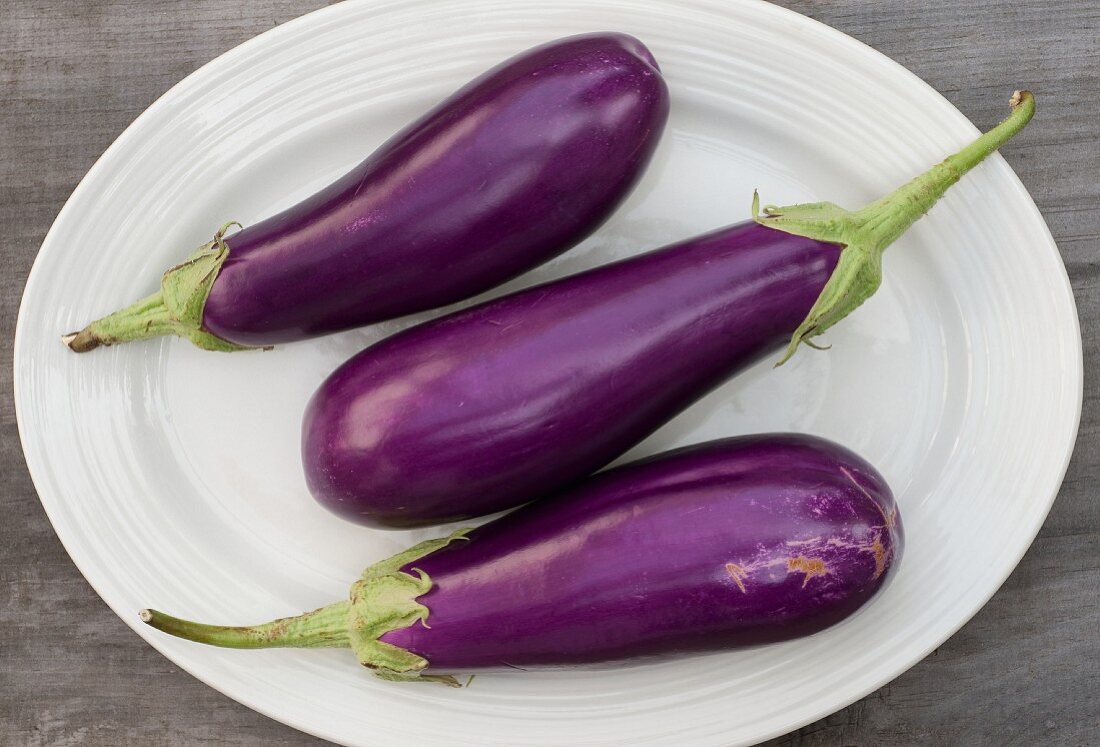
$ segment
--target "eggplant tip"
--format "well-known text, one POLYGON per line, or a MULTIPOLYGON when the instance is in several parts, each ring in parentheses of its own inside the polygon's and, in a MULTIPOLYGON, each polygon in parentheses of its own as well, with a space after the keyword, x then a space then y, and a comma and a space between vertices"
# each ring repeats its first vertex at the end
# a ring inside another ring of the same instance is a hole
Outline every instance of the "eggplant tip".
POLYGON ((1019 107, 1026 102, 1030 100, 1033 102, 1034 96, 1030 90, 1024 89, 1019 89, 1014 91, 1009 100, 1009 104, 1010 108, 1015 109, 1019 107))
POLYGON ((77 332, 69 333, 61 337, 62 342, 74 352, 79 353, 84 353, 99 347, 101 343, 96 336, 87 330, 77 332))

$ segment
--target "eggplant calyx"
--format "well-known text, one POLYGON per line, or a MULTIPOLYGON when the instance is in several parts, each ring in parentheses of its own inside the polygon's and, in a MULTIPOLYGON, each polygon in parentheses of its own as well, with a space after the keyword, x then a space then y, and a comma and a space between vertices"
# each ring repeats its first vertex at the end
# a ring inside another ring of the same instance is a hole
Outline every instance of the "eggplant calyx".
POLYGON ((211 289, 230 251, 224 239, 229 227, 241 225, 232 221, 224 225, 207 244, 203 245, 184 262, 166 271, 161 277, 161 290, 130 306, 91 323, 81 331, 65 335, 61 340, 75 352, 82 353, 104 346, 167 335, 187 338, 200 348, 225 352, 250 349, 215 336, 203 327, 203 311, 211 289))
POLYGON ((418 624, 427 625, 429 610, 416 599, 432 589, 431 579, 422 570, 413 568, 410 574, 404 567, 457 540, 465 540, 470 529, 461 529, 448 536, 426 541, 367 568, 351 588, 350 598, 295 617, 283 618, 255 626, 225 626, 202 624, 180 619, 155 610, 141 610, 140 619, 158 630, 184 639, 221 647, 244 649, 288 647, 299 648, 352 648, 362 664, 383 680, 437 682, 453 686, 461 685, 450 675, 422 674, 429 664, 428 660, 410 651, 379 640, 388 632, 418 624))
POLYGON ((753 193, 752 218, 759 224, 789 233, 843 246, 837 265, 807 316, 794 332, 785 353, 776 366, 788 361, 803 343, 816 348, 812 340, 848 315, 874 294, 881 283, 882 253, 915 222, 931 209, 941 196, 966 173, 1023 129, 1033 116, 1035 109, 1034 96, 1028 91, 1015 91, 1010 99, 1011 114, 999 124, 956 153, 891 193, 859 210, 849 211, 831 203, 811 203, 780 207, 769 205, 760 211, 758 194, 753 193))
POLYGON ((875 293, 881 282, 881 256, 885 247, 864 235, 856 213, 827 202, 802 204, 783 207, 767 205, 760 214, 758 194, 754 193, 752 208, 753 218, 757 223, 785 232, 843 246, 838 262, 807 316, 794 332, 783 356, 774 366, 780 366, 792 357, 801 343, 819 350, 825 348, 812 339, 840 321, 875 293))
POLYGON ((457 540, 465 540, 470 529, 460 529, 445 537, 428 540, 367 568, 350 590, 351 612, 348 631, 351 646, 362 665, 372 670, 383 679, 402 681, 430 679, 458 687, 453 677, 421 674, 429 664, 428 660, 412 652, 380 640, 384 634, 416 624, 427 625, 430 610, 416 599, 432 589, 431 579, 422 569, 410 568, 412 574, 401 569, 457 540))

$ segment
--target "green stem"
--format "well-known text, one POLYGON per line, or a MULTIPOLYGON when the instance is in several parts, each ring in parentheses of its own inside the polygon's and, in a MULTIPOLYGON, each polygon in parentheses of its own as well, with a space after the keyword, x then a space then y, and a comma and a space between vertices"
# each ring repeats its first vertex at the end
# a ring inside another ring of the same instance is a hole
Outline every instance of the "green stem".
POLYGON ((855 212, 857 222, 862 222, 873 234, 876 242, 883 250, 892 243, 929 210, 962 176, 980 163, 1023 129, 1033 116, 1035 109, 1034 96, 1028 91, 1015 91, 1010 100, 1011 112, 1006 119, 959 151, 884 197, 855 212))
POLYGON ((62 341, 75 352, 85 353, 98 347, 168 335, 184 337, 203 349, 229 352, 248 348, 215 336, 203 327, 203 311, 211 289, 231 249, 223 238, 230 227, 238 224, 234 222, 225 225, 215 234, 212 241, 202 246, 184 262, 162 274, 160 291, 128 307, 93 322, 80 331, 63 336, 62 341))
POLYGON ((142 621, 163 632, 192 641, 227 648, 250 649, 286 647, 301 648, 347 648, 351 645, 348 633, 351 604, 343 601, 295 617, 283 618, 255 626, 222 626, 203 624, 180 619, 155 610, 142 610, 139 617, 142 621))
POLYGON ((452 675, 425 674, 429 661, 413 651, 381 640, 387 633, 415 625, 426 625, 430 610, 417 600, 432 589, 432 581, 425 572, 414 567, 404 570, 411 563, 458 541, 466 541, 470 528, 463 528, 443 537, 425 541, 368 567, 350 589, 349 599, 299 616, 280 619, 260 625, 237 627, 202 624, 176 618, 154 610, 142 610, 139 619, 160 631, 195 642, 224 647, 243 649, 286 647, 311 648, 330 647, 351 648, 361 664, 384 680, 438 682, 453 686, 460 685, 452 675))
POLYGON ((755 222, 774 229, 824 242, 839 244, 844 247, 835 269, 805 319, 793 333, 785 354, 776 366, 786 362, 801 344, 818 347, 811 341, 852 312, 876 291, 881 282, 881 259, 883 251, 929 210, 943 194, 965 174, 1023 129, 1033 116, 1035 109, 1034 97, 1027 91, 1016 91, 1010 99, 1011 113, 1005 120, 961 150, 891 193, 859 210, 849 211, 828 202, 803 204, 784 207, 766 206, 760 215, 758 195, 754 195, 752 211, 755 222))
POLYGON ((75 352, 81 353, 90 351, 102 345, 110 345, 171 334, 175 334, 176 328, 167 308, 164 303, 162 292, 158 292, 124 309, 91 323, 81 331, 64 336, 63 341, 75 352))

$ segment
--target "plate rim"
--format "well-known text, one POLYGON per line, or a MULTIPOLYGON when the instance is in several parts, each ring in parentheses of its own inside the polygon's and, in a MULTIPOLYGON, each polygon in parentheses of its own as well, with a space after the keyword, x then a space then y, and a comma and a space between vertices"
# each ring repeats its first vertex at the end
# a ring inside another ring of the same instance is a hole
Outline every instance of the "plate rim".
MULTIPOLYGON (((180 669, 217 692, 265 716, 307 734, 349 747, 356 744, 273 711, 249 694, 236 694, 191 670, 190 665, 176 660, 135 614, 124 613, 108 600, 87 574, 65 535, 68 530, 61 530, 40 487, 45 463, 35 467, 29 454, 20 371, 26 352, 28 298, 32 295, 40 280, 43 250, 49 246, 56 229, 116 151, 127 145, 145 123, 175 98, 207 78, 221 66, 226 65, 252 50, 271 44, 307 25, 312 25, 369 4, 369 0, 352 0, 316 9, 260 33, 210 59, 166 90, 127 125, 81 177, 44 235, 25 282, 17 314, 13 348, 13 384, 16 421, 25 464, 41 504, 54 531, 73 564, 104 603, 135 633, 180 669)), ((962 629, 995 596, 1031 548, 1059 494, 1076 447, 1083 407, 1084 361, 1080 319, 1067 268, 1043 215, 1017 174, 998 152, 989 158, 1003 163, 1012 187, 1028 206, 1027 220, 1041 228, 1045 241, 1044 250, 1053 252, 1060 275, 1061 286, 1069 302, 1072 348, 1068 351, 1076 364, 1071 372, 1075 385, 1068 446, 1035 526, 1005 571, 987 593, 971 596, 957 625, 950 626, 935 642, 912 656, 901 668, 866 686, 854 688, 849 694, 779 728, 764 732, 744 744, 754 744, 787 734, 842 710, 901 676, 962 629)), ((762 0, 739 0, 740 5, 753 7, 755 11, 775 14, 777 20, 819 33, 831 44, 845 45, 868 57, 873 67, 905 75, 962 118, 975 134, 978 130, 952 102, 914 72, 868 44, 809 16, 762 0)), ((404 6, 417 0, 402 0, 394 5, 404 6)))

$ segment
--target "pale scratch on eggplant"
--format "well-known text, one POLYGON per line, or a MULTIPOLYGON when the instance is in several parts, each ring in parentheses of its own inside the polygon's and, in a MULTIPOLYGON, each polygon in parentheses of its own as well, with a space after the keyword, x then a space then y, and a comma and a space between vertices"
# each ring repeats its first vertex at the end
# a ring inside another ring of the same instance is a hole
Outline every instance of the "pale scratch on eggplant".
POLYGON ((854 550, 861 553, 868 553, 874 556, 875 570, 872 580, 877 580, 885 570, 887 558, 889 554, 881 538, 883 527, 874 527, 874 538, 871 544, 852 542, 846 542, 838 538, 830 538, 826 544, 837 549, 848 550, 854 550))
POLYGON ((870 493, 856 480, 854 476, 845 466, 841 465, 839 469, 842 474, 866 497, 877 505, 878 503, 870 493))
MULTIPOLYGON (((821 536, 817 536, 806 540, 795 540, 787 541, 785 545, 792 546, 803 546, 817 544, 821 543, 821 536)), ((830 545, 834 540, 830 540, 830 545)))
POLYGON ((886 566, 886 550, 877 533, 875 539, 871 547, 871 551, 874 555, 875 565, 875 571, 873 576, 873 580, 877 580, 884 573, 886 566))
POLYGON ((889 513, 885 511, 880 503, 857 481, 852 473, 845 466, 838 466, 841 472, 863 495, 869 499, 883 517, 885 526, 888 530, 892 530, 896 526, 897 506, 892 507, 889 513))
POLYGON ((787 559, 787 573, 800 572, 805 574, 802 587, 806 587, 810 579, 816 576, 824 576, 828 574, 828 569, 824 561, 818 558, 808 558, 803 555, 787 559))
POLYGON ((735 563, 730 562, 725 564, 725 569, 730 577, 738 587, 742 593, 747 593, 747 590, 743 580, 746 574, 745 568, 735 563))

